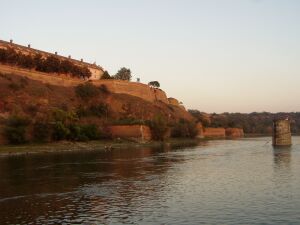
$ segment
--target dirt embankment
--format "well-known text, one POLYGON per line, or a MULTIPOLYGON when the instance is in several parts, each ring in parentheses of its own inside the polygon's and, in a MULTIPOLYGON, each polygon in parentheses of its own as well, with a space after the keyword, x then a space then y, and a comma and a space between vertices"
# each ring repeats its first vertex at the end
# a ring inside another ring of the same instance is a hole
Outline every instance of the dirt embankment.
MULTIPOLYGON (((7 74, 0 71, 0 133, 3 133, 3 126, 7 118, 11 115, 20 115, 28 117, 33 122, 50 115, 53 110, 60 109, 70 112, 77 112, 82 108, 86 108, 103 104, 107 105, 108 110, 105 114, 100 116, 94 115, 87 115, 79 118, 79 123, 86 124, 95 124, 100 126, 114 124, 115 121, 125 119, 138 120, 143 121, 152 119, 158 115, 162 116, 167 122, 172 124, 182 119, 193 121, 192 116, 185 110, 180 107, 168 104, 160 99, 153 101, 148 101, 139 97, 126 94, 110 92, 110 89, 101 91, 97 96, 87 99, 82 99, 76 95, 74 85, 70 86, 66 85, 62 86, 58 85, 54 85, 40 80, 33 80, 26 77, 14 74, 7 74)), ((0 136, 0 142, 4 143, 2 134, 0 136)))

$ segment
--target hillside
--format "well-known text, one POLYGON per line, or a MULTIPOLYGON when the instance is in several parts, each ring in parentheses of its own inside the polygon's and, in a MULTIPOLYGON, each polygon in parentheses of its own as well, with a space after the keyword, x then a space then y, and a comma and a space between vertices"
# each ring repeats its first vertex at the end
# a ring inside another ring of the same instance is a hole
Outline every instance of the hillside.
MULTIPOLYGON (((109 134, 106 129, 107 125, 118 124, 141 124, 148 123, 159 117, 166 122, 169 128, 173 127, 181 120, 192 122, 193 118, 189 113, 181 107, 163 102, 159 100, 151 102, 135 96, 126 94, 112 92, 106 85, 101 85, 95 86, 90 82, 80 85, 81 89, 77 86, 63 86, 55 85, 36 80, 29 79, 28 76, 22 76, 15 74, 0 73, 0 127, 1 137, 0 142, 4 143, 8 141, 4 137, 8 126, 17 126, 17 129, 21 130, 26 127, 24 140, 31 140, 35 139, 36 133, 46 133, 43 138, 48 141, 53 139, 53 133, 48 135, 53 126, 63 125, 71 130, 91 128, 93 126, 97 128, 103 138, 109 138, 109 134), (40 130, 36 129, 40 125, 40 130)), ((63 127, 56 132, 63 136, 54 138, 58 140, 63 139, 65 134, 58 133, 64 131, 63 127)), ((74 137, 75 141, 81 137, 74 137)))

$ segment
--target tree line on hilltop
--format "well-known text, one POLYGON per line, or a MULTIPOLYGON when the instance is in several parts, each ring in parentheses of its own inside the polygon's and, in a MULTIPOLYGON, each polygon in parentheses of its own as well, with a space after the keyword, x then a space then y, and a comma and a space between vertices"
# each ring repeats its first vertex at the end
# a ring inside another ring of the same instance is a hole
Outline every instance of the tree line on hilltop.
POLYGON ((51 55, 45 58, 40 54, 31 55, 27 55, 17 51, 11 47, 6 49, 0 49, 0 63, 9 64, 9 65, 18 66, 27 69, 34 69, 41 72, 49 73, 53 73, 70 74, 71 76, 85 79, 90 77, 91 73, 89 69, 85 66, 79 66, 70 61, 66 59, 62 60, 55 56, 51 55))
POLYGON ((245 133, 254 134, 272 134, 273 119, 283 118, 281 119, 289 118, 291 122, 291 131, 296 134, 300 133, 300 112, 285 113, 281 112, 277 113, 261 112, 255 112, 247 114, 245 113, 229 113, 215 114, 217 113, 209 114, 203 113, 197 110, 189 110, 190 113, 200 122, 207 127, 223 127, 228 128, 226 127, 233 128, 231 127, 243 128, 245 133))

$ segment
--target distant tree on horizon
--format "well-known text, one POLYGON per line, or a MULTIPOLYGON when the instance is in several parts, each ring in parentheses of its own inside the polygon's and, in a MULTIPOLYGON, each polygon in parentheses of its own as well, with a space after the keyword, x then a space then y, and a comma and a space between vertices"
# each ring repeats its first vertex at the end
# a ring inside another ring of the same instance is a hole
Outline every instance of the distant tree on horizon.
POLYGON ((103 76, 102 74, 101 79, 114 79, 114 77, 110 76, 111 75, 107 72, 109 71, 104 71, 103 76))
POLYGON ((148 85, 153 87, 158 88, 160 87, 160 83, 157 81, 152 81, 148 83, 148 85))
POLYGON ((115 74, 114 79, 121 80, 125 80, 130 81, 132 77, 131 72, 131 70, 127 68, 123 67, 116 73, 116 76, 115 74))

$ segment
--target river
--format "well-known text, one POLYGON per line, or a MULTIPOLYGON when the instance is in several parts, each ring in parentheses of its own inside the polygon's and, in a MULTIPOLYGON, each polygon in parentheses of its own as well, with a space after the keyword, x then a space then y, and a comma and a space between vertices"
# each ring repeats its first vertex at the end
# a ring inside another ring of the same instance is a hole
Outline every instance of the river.
POLYGON ((84 151, 34 154, 0 157, 0 224, 300 224, 300 137, 293 137, 293 147, 286 149, 273 149, 269 137, 232 140, 216 140, 199 142, 198 146, 173 148, 167 145, 160 148, 146 148, 116 149, 108 151, 84 151))

